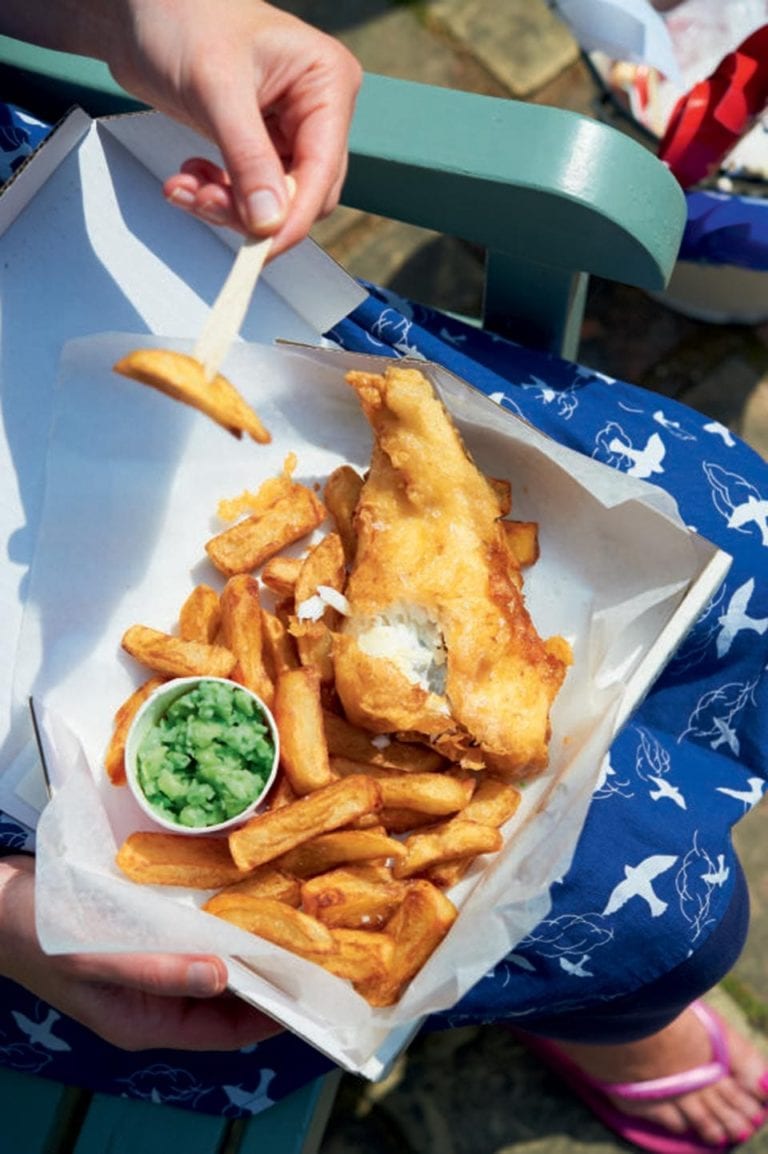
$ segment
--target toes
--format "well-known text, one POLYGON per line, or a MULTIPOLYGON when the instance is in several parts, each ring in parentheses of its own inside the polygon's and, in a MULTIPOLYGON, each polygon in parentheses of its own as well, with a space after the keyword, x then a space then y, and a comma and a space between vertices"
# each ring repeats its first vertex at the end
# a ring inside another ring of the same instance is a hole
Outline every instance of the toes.
POLYGON ((759 1105, 753 1097, 729 1077, 697 1094, 687 1095, 679 1100, 680 1109, 691 1127, 709 1144, 738 1143, 746 1141, 754 1131, 754 1124, 752 1120, 759 1111, 759 1105))

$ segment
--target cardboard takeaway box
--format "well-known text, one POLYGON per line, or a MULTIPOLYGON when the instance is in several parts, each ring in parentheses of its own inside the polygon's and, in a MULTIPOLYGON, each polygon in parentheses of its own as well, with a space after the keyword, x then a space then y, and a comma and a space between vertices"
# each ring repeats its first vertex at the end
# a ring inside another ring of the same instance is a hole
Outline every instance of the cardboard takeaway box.
POLYGON ((311 245, 271 268, 224 370, 254 404, 274 436, 271 446, 236 441, 198 414, 110 372, 116 357, 141 342, 189 349, 232 258, 223 237, 159 205, 157 180, 189 146, 162 117, 130 117, 94 125, 75 113, 6 194, 18 202, 3 239, 4 309, 3 403, 6 419, 5 465, 19 476, 19 506, 9 514, 9 534, 26 522, 8 581, 15 618, 5 664, 13 666, 3 805, 30 753, 28 698, 34 696, 53 793, 38 826, 39 933, 49 951, 144 949, 212 950, 228 957, 231 987, 346 1068, 370 1078, 380 1077, 428 1013, 450 1006, 547 914, 549 885, 567 868, 610 742, 722 579, 730 559, 686 528, 663 492, 558 446, 435 364, 421 364, 455 415, 470 450, 484 471, 512 480, 516 516, 540 522, 542 556, 526 579, 527 602, 542 634, 564 633, 574 645, 575 662, 554 710, 551 769, 527 786, 501 853, 479 862, 452 893, 461 915, 445 940, 394 1008, 374 1011, 346 984, 317 967, 199 911, 204 894, 132 885, 114 868, 114 850, 129 830, 146 824, 123 791, 109 787, 99 766, 115 710, 141 676, 118 649, 123 630, 134 621, 172 629, 183 598, 198 580, 216 581, 203 553, 217 502, 279 472, 288 451, 298 454, 297 477, 313 484, 344 460, 364 469, 370 455, 370 432, 343 374, 351 366, 384 367, 386 358, 361 357, 320 345, 319 334, 358 300, 357 286, 311 245), (280 336, 302 344, 276 346, 280 336))

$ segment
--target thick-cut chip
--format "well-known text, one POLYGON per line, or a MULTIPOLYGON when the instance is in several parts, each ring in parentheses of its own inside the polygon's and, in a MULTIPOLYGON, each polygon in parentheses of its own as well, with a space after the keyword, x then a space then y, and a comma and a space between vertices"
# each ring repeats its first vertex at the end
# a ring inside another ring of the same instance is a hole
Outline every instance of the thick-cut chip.
POLYGON ((342 544, 346 561, 351 562, 354 557, 356 545, 356 535, 354 523, 355 511, 363 484, 363 477, 349 465, 342 465, 333 471, 327 479, 323 495, 325 504, 333 520, 342 544))
MULTIPOLYGON (((460 815, 462 819, 476 822, 497 828, 501 826, 514 815, 521 801, 521 793, 514 785, 492 777, 479 780, 472 799, 460 815)), ((446 889, 458 883, 470 867, 474 859, 470 857, 446 861, 437 864, 427 870, 425 876, 435 884, 446 889)), ((385 823, 385 811, 382 810, 382 823, 385 823)))
POLYGON ((275 863, 280 868, 301 878, 310 877, 344 864, 404 858, 406 851, 401 842, 388 836, 382 828, 356 829, 345 829, 320 835, 280 856, 275 863))
POLYGON ((446 816, 464 810, 471 799, 475 788, 475 780, 468 775, 458 776, 442 773, 403 773, 375 766, 362 767, 359 763, 342 758, 331 758, 331 767, 333 771, 343 777, 358 772, 366 772, 375 777, 381 787, 383 808, 407 809, 435 816, 446 816))
POLYGON ((274 714, 280 738, 281 765, 295 792, 301 796, 328 784, 335 779, 330 767, 325 738, 320 693, 320 676, 314 669, 301 667, 281 673, 277 680, 274 698, 274 714))
POLYGON ((105 770, 112 784, 117 786, 126 784, 125 751, 127 735, 134 717, 143 703, 157 687, 163 684, 165 678, 157 676, 148 679, 134 691, 118 709, 115 714, 112 734, 105 755, 105 770))
POLYGON ((236 657, 230 650, 221 645, 190 641, 141 625, 133 625, 125 632, 121 642, 123 649, 140 662, 156 672, 172 677, 199 676, 228 677, 236 663, 236 657))
POLYGON ((262 632, 265 664, 274 682, 280 674, 289 670, 298 668, 299 661, 295 643, 283 621, 275 614, 262 608, 262 632))
POLYGON ((289 626, 289 631, 294 639, 302 666, 316 670, 323 685, 330 686, 334 680, 333 650, 333 634, 324 621, 301 621, 293 616, 289 626))
POLYGON ((431 867, 452 859, 474 857, 480 854, 497 852, 503 846, 503 838, 499 831, 493 827, 465 820, 460 817, 413 834, 405 839, 406 856, 397 860, 392 868, 395 878, 407 878, 423 873, 431 867))
POLYGON ((408 809, 382 806, 376 818, 388 833, 395 835, 412 832, 418 828, 435 825, 435 815, 408 809))
POLYGON ((505 543, 515 562, 521 568, 528 567, 535 563, 539 556, 538 531, 538 522, 510 521, 503 520, 499 522, 503 530, 505 543))
POLYGON ((114 366, 114 371, 124 376, 148 385, 179 401, 198 409, 239 438, 244 430, 258 443, 270 443, 271 436, 257 415, 227 378, 219 374, 209 381, 202 363, 192 356, 171 350, 149 348, 135 350, 119 360, 114 366))
POLYGON ((298 557, 291 557, 280 554, 269 559, 263 567, 260 575, 263 584, 280 598, 293 598, 295 585, 302 565, 302 559, 298 557))
POLYGON ((285 773, 280 770, 277 775, 273 786, 269 792, 266 802, 266 807, 270 809, 276 809, 291 804, 297 800, 298 796, 291 785, 285 773))
POLYGON ((383 877, 379 867, 357 866, 332 870, 305 881, 301 887, 302 908, 332 928, 342 927, 373 930, 381 928, 404 898, 409 883, 393 879, 390 874, 383 877))
MULTIPOLYGON (((335 533, 329 533, 314 545, 303 560, 296 580, 293 593, 296 613, 301 621, 307 610, 307 605, 318 595, 318 589, 323 587, 341 593, 344 587, 346 573, 342 544, 339 535, 335 533)), ((320 606, 318 615, 311 615, 310 619, 321 619, 331 628, 335 627, 339 617, 338 612, 328 605, 320 606)))
POLYGON ((194 588, 182 605, 179 615, 179 635, 183 640, 200 642, 210 644, 216 640, 220 622, 220 609, 219 594, 209 585, 201 583, 194 588))
POLYGON ((192 837, 161 832, 139 831, 128 836, 119 849, 116 858, 117 865, 131 880, 141 883, 207 889, 218 889, 241 879, 244 874, 234 862, 225 839, 204 835, 192 837))
POLYGON ((378 810, 381 805, 381 793, 377 782, 362 774, 335 782, 298 799, 295 803, 259 814, 230 834, 228 840, 232 855, 239 868, 247 870, 272 860, 319 835, 342 827, 368 813, 378 810))
POLYGON ((278 499, 261 514, 248 516, 210 539, 204 547, 213 563, 226 577, 239 573, 252 572, 286 546, 304 537, 321 524, 325 516, 325 509, 313 491, 305 486, 294 482, 288 494, 278 499))
POLYGON ((450 764, 433 749, 419 743, 404 742, 393 740, 386 736, 374 736, 368 731, 352 724, 337 714, 327 711, 323 714, 329 755, 406 772, 428 772, 437 770, 450 764))
POLYGON ((221 596, 221 642, 237 657, 237 663, 231 674, 232 678, 255 693, 271 708, 275 691, 273 682, 266 670, 263 657, 262 616, 258 581, 249 574, 240 574, 228 579, 221 596))
POLYGON ((333 953, 336 948, 331 932, 320 922, 301 911, 272 898, 244 898, 240 906, 229 906, 218 911, 217 916, 292 952, 302 955, 325 955, 333 953))
POLYGON ((336 949, 332 954, 315 956, 311 959, 332 973, 355 984, 370 983, 383 984, 392 966, 395 946, 394 940, 390 935, 374 931, 364 931, 353 929, 340 928, 330 930, 336 949))
POLYGON ((420 880, 411 883, 402 902, 386 926, 385 933, 394 939, 394 952, 385 978, 376 977, 356 983, 356 990, 373 1005, 381 1007, 394 1004, 400 997, 407 985, 421 968, 443 939, 455 921, 457 909, 444 893, 427 881, 420 880))
POLYGON ((512 489, 510 481, 504 478, 492 478, 488 477, 487 479, 498 501, 500 514, 503 517, 507 516, 511 510, 512 506, 512 489))
POLYGON ((246 899, 268 897, 298 908, 301 903, 301 882, 296 878, 274 867, 267 865, 255 870, 240 881, 227 886, 211 897, 202 907, 205 911, 216 914, 222 909, 241 906, 246 899))
POLYGON ((498 828, 513 816, 518 809, 522 796, 520 791, 514 784, 492 777, 485 777, 476 784, 471 800, 462 813, 462 818, 498 828))

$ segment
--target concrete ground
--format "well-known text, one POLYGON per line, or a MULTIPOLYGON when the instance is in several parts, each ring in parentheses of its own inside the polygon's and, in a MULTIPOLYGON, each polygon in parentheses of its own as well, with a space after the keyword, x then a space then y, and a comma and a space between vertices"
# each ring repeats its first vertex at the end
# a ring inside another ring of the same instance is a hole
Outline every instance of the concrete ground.
MULTIPOLYGON (((501 1028, 485 1027, 447 1032, 416 1041, 385 1083, 374 1086, 344 1076, 320 1154, 557 1154, 564 1150, 600 1154, 627 1149, 501 1028)), ((413 3, 379 0, 298 0, 281 5, 343 39, 370 72, 569 108, 592 116, 608 112, 569 32, 541 0, 424 0, 413 3)), ((728 425, 768 458, 768 325, 719 325, 690 320, 641 292, 597 281, 592 285, 579 359, 590 366, 682 400, 728 425)), ((467 311, 478 294, 483 272, 477 255, 465 247, 413 228, 341 209, 316 229, 316 237, 349 271, 441 307, 467 311)), ((749 1025, 768 1047, 768 970, 764 962, 768 935, 768 806, 762 805, 739 825, 736 837, 750 882, 754 916, 747 948, 732 974, 712 996, 727 1018, 749 1025)), ((768 1153, 768 1127, 744 1147, 746 1154, 768 1153)))

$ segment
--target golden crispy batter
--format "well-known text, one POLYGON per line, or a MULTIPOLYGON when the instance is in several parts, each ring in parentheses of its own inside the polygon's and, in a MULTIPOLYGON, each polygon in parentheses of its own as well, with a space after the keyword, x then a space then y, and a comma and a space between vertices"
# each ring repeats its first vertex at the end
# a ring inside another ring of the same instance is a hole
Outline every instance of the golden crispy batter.
POLYGON ((498 493, 471 460, 446 410, 421 372, 394 366, 381 375, 353 371, 346 379, 356 390, 375 437, 370 469, 356 509, 357 550, 345 593, 351 607, 334 650, 337 691, 350 721, 377 732, 406 731, 425 735, 446 755, 476 769, 480 764, 509 777, 527 777, 547 766, 551 707, 565 674, 568 653, 566 644, 548 645, 538 636, 524 603, 501 525, 498 493))

